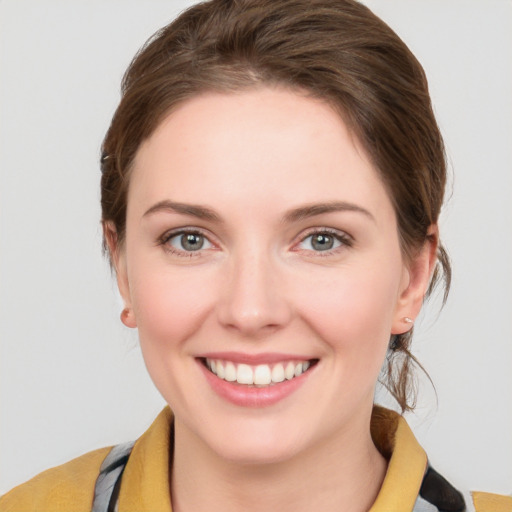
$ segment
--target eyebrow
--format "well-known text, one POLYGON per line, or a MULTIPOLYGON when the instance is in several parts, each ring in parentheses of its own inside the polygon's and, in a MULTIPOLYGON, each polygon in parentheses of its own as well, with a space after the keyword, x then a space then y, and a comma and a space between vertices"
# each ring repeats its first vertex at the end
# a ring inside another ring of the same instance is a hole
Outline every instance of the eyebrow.
MULTIPOLYGON (((291 210, 284 215, 283 220, 286 224, 296 222, 319 215, 336 212, 354 212, 363 214, 370 219, 375 222, 375 217, 367 210, 355 204, 342 201, 331 201, 333 202, 311 204, 299 207, 291 210)), ((145 217, 160 212, 164 212, 182 214, 192 216, 197 218, 214 222, 221 223, 222 219, 216 212, 209 208, 201 205, 196 205, 185 203, 175 202, 168 200, 162 200, 151 207, 142 215, 145 217)))
POLYGON ((292 210, 285 214, 284 219, 285 222, 295 222, 319 215, 336 212, 354 212, 363 214, 371 220, 376 222, 375 218, 369 211, 364 208, 352 203, 341 201, 332 201, 334 202, 318 203, 303 206, 292 210))
POLYGON ((209 208, 199 205, 194 205, 185 203, 175 202, 167 200, 163 200, 155 204, 144 213, 143 217, 145 217, 160 212, 165 212, 183 214, 215 222, 221 222, 219 215, 209 208))

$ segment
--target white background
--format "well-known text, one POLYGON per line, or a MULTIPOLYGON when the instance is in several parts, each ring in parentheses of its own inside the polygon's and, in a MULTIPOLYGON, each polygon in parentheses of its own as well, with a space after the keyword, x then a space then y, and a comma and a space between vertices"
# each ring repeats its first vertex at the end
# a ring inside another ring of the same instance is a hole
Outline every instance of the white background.
MULTIPOLYGON (((0 493, 42 471, 91 449, 139 437, 164 404, 147 376, 134 334, 119 323, 121 305, 101 250, 98 159, 101 140, 118 101, 121 75, 142 42, 190 2, 166 0, 0 0, 0 484, 0 493)), ((453 191, 442 218, 442 234, 454 262, 454 284, 448 304, 437 320, 435 307, 417 326, 415 351, 429 372, 437 389, 438 403, 430 384, 421 381, 419 408, 408 418, 434 466, 460 488, 512 493, 512 65, 512 3, 507 0, 374 0, 366 2, 409 44, 427 70, 438 119, 445 136, 451 166, 455 175, 453 191)))

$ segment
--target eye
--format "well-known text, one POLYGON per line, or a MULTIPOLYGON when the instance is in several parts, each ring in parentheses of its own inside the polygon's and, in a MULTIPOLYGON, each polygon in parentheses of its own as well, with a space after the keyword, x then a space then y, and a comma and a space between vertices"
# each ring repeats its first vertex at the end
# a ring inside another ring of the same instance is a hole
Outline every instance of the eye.
POLYGON ((340 233, 335 233, 328 231, 318 231, 306 236, 300 243, 298 247, 302 250, 307 250, 317 252, 324 252, 334 250, 344 245, 350 246, 348 237, 340 233))
POLYGON ((182 232, 178 233, 172 234, 165 240, 166 245, 174 252, 196 252, 204 249, 208 249, 212 247, 211 243, 203 234, 196 232, 182 232))

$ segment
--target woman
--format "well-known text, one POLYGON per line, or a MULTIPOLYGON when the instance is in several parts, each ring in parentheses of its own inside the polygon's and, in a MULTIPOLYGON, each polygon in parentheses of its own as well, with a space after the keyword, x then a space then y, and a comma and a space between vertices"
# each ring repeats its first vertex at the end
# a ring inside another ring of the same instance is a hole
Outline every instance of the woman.
POLYGON ((1 509, 69 510, 70 506, 108 510, 195 510, 212 509, 229 509, 465 510, 462 495, 431 468, 403 419, 389 411, 372 407, 374 388, 385 359, 387 385, 403 411, 412 408, 409 380, 411 332, 423 301, 442 274, 449 285, 450 266, 439 239, 437 223, 446 181, 443 144, 431 109, 425 77, 417 61, 393 32, 359 3, 338 1, 228 2, 213 1, 189 10, 157 35, 133 61, 124 80, 123 97, 104 141, 102 161, 102 212, 105 240, 125 305, 121 317, 126 326, 138 328, 143 353, 151 377, 173 411, 165 410, 138 443, 94 452, 39 477, 5 497, 1 509))

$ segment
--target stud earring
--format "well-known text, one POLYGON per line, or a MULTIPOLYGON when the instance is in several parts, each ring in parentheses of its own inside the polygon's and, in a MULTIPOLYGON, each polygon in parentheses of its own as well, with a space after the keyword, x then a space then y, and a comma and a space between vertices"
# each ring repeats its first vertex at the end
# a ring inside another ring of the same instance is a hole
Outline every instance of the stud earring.
POLYGON ((128 308, 124 308, 121 313, 120 315, 120 319, 122 323, 126 325, 127 322, 130 315, 130 309, 128 308))
POLYGON ((414 320, 412 318, 408 317, 404 317, 403 320, 405 323, 412 324, 414 323, 414 320))
POLYGON ((121 313, 120 316, 121 321, 126 327, 131 328, 136 328, 137 326, 135 315, 133 310, 129 307, 125 307, 121 313))

